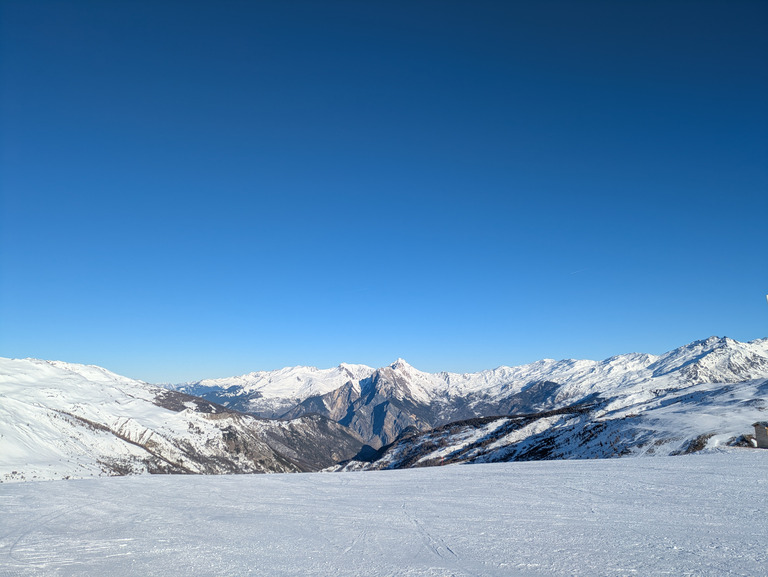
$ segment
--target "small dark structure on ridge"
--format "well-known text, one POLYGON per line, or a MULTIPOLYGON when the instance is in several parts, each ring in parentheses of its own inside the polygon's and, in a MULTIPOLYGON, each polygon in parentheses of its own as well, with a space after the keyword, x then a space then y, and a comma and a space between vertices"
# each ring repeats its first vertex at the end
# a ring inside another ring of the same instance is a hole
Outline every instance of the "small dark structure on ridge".
POLYGON ((753 424, 755 431, 755 438, 758 448, 768 448, 768 421, 761 421, 753 424))

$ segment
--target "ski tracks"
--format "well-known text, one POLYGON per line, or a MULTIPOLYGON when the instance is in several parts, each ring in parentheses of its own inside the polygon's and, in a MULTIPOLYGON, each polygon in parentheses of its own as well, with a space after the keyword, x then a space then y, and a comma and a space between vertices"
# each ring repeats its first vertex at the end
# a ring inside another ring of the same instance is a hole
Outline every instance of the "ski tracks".
POLYGON ((459 559, 458 555, 440 538, 435 536, 425 527, 423 522, 416 518, 409 510, 406 501, 402 501, 401 510, 406 518, 414 527, 425 544, 434 554, 442 559, 459 559))
POLYGON ((358 546, 358 543, 366 543, 368 534, 368 525, 364 523, 359 532, 349 545, 343 550, 343 554, 347 554, 358 546))
MULTIPOLYGON (((405 518, 414 528, 417 534, 422 541, 427 550, 445 566, 453 570, 461 570, 455 575, 479 575, 467 568, 461 556, 454 551, 444 539, 437 535, 428 528, 427 524, 411 511, 407 500, 403 500, 400 508, 402 514, 405 518)), ((426 492, 423 488, 421 492, 426 492)))
MULTIPOLYGON (((128 555, 128 543, 134 539, 100 539, 95 541, 83 537, 94 530, 87 527, 71 528, 68 535, 52 538, 47 529, 53 524, 60 523, 62 519, 75 514, 84 508, 98 505, 102 501, 91 498, 84 502, 61 506, 48 513, 29 517, 24 524, 11 531, 0 538, 0 560, 6 560, 3 564, 20 569, 42 569, 54 561, 64 565, 75 563, 83 554, 92 556, 97 555, 103 558, 128 555)), ((60 532, 54 528, 54 533, 60 532)))
MULTIPOLYGON (((61 506, 52 512, 34 517, 28 520, 24 526, 20 528, 18 535, 11 543, 4 553, 2 543, 0 541, 0 554, 8 559, 12 562, 19 565, 35 565, 48 560, 48 553, 42 556, 38 555, 32 550, 21 546, 23 541, 29 538, 32 534, 40 531, 40 529, 55 520, 80 509, 83 505, 77 506, 70 506, 61 506)), ((12 538, 12 533, 7 537, 12 538)))

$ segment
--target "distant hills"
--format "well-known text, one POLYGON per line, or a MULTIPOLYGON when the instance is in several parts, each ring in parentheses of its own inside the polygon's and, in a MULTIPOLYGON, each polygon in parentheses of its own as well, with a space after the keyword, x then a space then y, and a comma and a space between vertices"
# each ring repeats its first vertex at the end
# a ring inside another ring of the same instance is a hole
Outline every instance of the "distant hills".
POLYGON ((545 359, 528 365, 500 368, 467 374, 421 372, 401 359, 383 368, 346 364, 330 369, 299 367, 189 383, 162 388, 122 377, 100 368, 52 361, 0 359, 0 480, 140 473, 231 473, 307 471, 323 469, 373 469, 516 460, 607 457, 683 453, 743 442, 753 422, 768 418, 768 338, 743 343, 728 338, 708 337, 660 355, 630 353, 601 361, 545 359))

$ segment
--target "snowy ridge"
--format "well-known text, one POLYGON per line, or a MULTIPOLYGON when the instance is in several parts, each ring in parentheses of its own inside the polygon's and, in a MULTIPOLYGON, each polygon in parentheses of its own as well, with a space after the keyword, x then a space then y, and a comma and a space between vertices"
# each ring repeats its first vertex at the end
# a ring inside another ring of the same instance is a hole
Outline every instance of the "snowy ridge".
POLYGON ((181 390, 195 386, 228 390, 233 388, 247 394, 257 393, 265 399, 284 398, 300 401, 312 396, 325 394, 340 387, 349 381, 359 381, 371 375, 375 369, 364 365, 343 363, 336 367, 327 369, 303 366, 289 367, 273 371, 259 371, 236 377, 209 379, 178 385, 174 388, 181 390))
POLYGON ((417 370, 402 359, 376 370, 360 365, 342 374, 341 367, 323 371, 301 367, 257 374, 260 388, 236 385, 239 378, 221 380, 226 389, 198 385, 181 387, 185 391, 263 417, 295 417, 309 413, 319 413, 351 428, 375 449, 390 443, 403 431, 411 427, 422 431, 454 421, 485 416, 553 410, 596 397, 607 399, 617 395, 622 399, 618 405, 651 401, 659 390, 669 391, 705 383, 733 383, 768 377, 768 338, 742 343, 729 338, 711 337, 678 348, 662 355, 635 353, 619 355, 601 361, 568 359, 559 361, 547 359, 516 367, 505 366, 475 373, 428 373, 417 370))
MULTIPOLYGON (((293 447, 291 439, 302 437, 310 448, 313 441, 320 447, 330 439, 340 448, 346 447, 349 457, 360 447, 360 442, 344 428, 316 417, 285 422, 267 421, 229 411, 205 401, 117 375, 101 368, 53 361, 0 359, 0 480, 46 479, 154 472, 202 473, 296 471, 309 470, 316 459, 300 447, 293 447)), ((344 451, 331 458, 332 449, 326 459, 320 459, 315 468, 334 463, 344 451)))
MULTIPOLYGON (((557 401, 561 401, 594 393, 601 393, 643 383, 647 383, 652 379, 664 379, 669 386, 680 386, 708 382, 735 382, 768 376, 768 339, 759 339, 745 344, 728 338, 711 337, 676 349, 660 356, 636 353, 615 356, 602 361, 580 360, 571 359, 559 361, 546 360, 518 367, 500 367, 484 378, 485 388, 473 387, 468 383, 476 384, 481 373, 461 375, 468 384, 465 390, 499 396, 512 391, 518 392, 528 383, 547 380, 562 385, 557 401)), ((447 375, 455 382, 457 375, 447 375)))
POLYGON ((387 367, 378 370, 389 372, 391 386, 390 390, 393 397, 399 400, 407 399, 417 403, 427 404, 431 402, 438 396, 444 392, 446 384, 439 376, 417 370, 400 357, 393 363, 387 367))
POLYGON ((370 463, 354 461, 341 466, 335 470, 392 469, 462 463, 482 463, 526 460, 604 458, 623 456, 667 456, 719 449, 732 445, 748 446, 747 437, 752 431, 750 424, 768 418, 768 378, 737 383, 707 383, 647 392, 640 386, 631 387, 608 398, 593 397, 590 403, 527 415, 489 417, 453 423, 421 433, 406 435, 381 450, 377 458, 370 463))
POLYGON ((324 395, 338 389, 348 383, 352 383, 359 393, 360 382, 373 374, 376 370, 364 365, 343 363, 336 367, 328 369, 304 366, 288 367, 273 371, 259 371, 239 376, 204 380, 176 385, 168 385, 169 388, 197 396, 201 396, 230 408, 268 418, 279 418, 286 414, 292 407, 308 398, 324 395))
MULTIPOLYGON (((559 361, 544 359, 530 364, 512 367, 504 366, 475 373, 421 372, 401 358, 380 370, 391 370, 406 390, 399 390, 397 394, 423 404, 445 398, 475 395, 496 398, 516 393, 532 382, 549 380, 563 385, 562 398, 601 392, 645 382, 653 378, 670 376, 669 384, 690 384, 708 382, 736 382, 768 375, 768 337, 744 343, 729 338, 712 337, 683 346, 659 356, 641 353, 622 354, 602 361, 568 359, 559 361)), ((257 393, 264 399, 298 402, 333 391, 350 382, 361 388, 360 383, 378 371, 365 365, 342 364, 330 369, 298 366, 272 371, 255 372, 237 377, 210 379, 173 386, 177 390, 191 392, 207 389, 215 389, 232 397, 257 393)))

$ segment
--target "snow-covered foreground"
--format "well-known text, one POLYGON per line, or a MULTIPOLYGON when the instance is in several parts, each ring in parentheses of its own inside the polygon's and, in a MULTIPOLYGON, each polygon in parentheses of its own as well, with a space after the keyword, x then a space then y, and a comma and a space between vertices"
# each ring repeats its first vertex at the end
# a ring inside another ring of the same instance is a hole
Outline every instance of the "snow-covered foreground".
POLYGON ((218 575, 321 576, 398 575, 460 576, 467 575, 736 575, 751 576, 768 575, 768 450, 733 449, 720 453, 674 457, 509 463, 359 473, 226 476, 144 476, 0 485, 0 575, 218 575))

